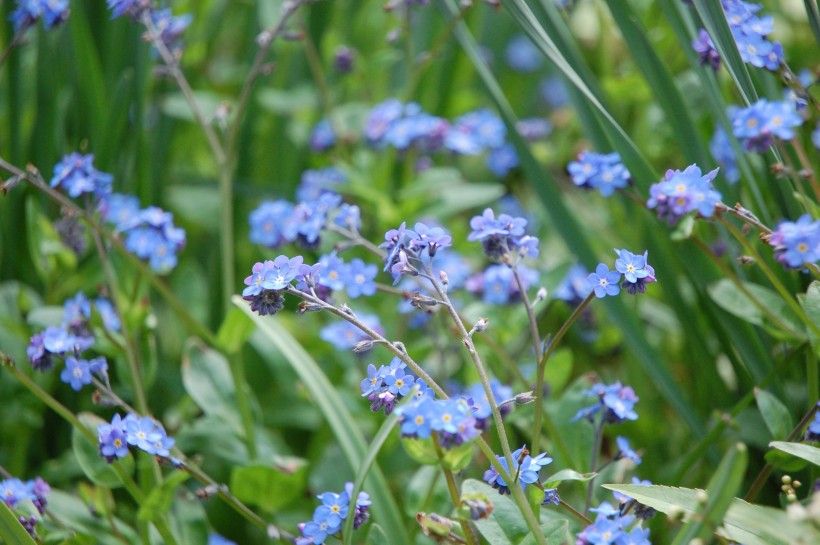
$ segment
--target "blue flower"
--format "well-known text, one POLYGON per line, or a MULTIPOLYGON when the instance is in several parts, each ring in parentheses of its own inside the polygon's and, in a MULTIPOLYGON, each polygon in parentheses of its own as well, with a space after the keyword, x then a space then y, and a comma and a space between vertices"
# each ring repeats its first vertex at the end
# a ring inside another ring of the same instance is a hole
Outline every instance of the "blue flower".
POLYGON ((400 416, 401 435, 405 437, 412 437, 420 439, 425 439, 430 437, 432 432, 432 419, 434 407, 432 403, 433 399, 428 397, 423 397, 414 403, 409 403, 396 409, 396 413, 400 416))
POLYGON ((11 15, 9 19, 13 21, 15 32, 18 32, 34 25, 38 20, 42 18, 44 26, 47 30, 52 28, 67 20, 70 11, 68 0, 17 0, 17 8, 11 15))
POLYGON ((394 372, 384 377, 384 384, 386 385, 389 392, 394 395, 406 396, 412 388, 415 380, 413 376, 405 373, 403 369, 399 368, 394 372))
POLYGON ((733 184, 740 180, 740 173, 737 166, 737 159, 734 150, 726 132, 722 127, 718 126, 715 131, 709 145, 709 149, 710 153, 717 163, 721 166, 721 170, 728 182, 733 184))
MULTIPOLYGON (((814 419, 809 425, 805 433, 804 441, 810 441, 815 442, 820 441, 820 410, 817 410, 814 415, 814 419)), ((817 407, 820 408, 820 402, 818 402, 817 407)))
POLYGON ((700 29, 697 38, 691 42, 692 47, 699 55, 701 65, 709 65, 715 71, 719 70, 720 62, 720 56, 713 43, 708 33, 705 29, 700 29))
POLYGON ((617 295, 620 291, 620 283, 621 274, 617 271, 610 271, 606 264, 600 263, 596 268, 595 272, 588 275, 587 279, 597 298, 617 295))
POLYGON ((362 260, 358 258, 354 258, 349 264, 346 271, 346 281, 345 285, 348 296, 352 298, 357 298, 362 295, 371 296, 375 294, 376 290, 376 285, 374 280, 378 272, 377 266, 372 264, 367 264, 362 260))
POLYGON ((297 235, 295 222, 293 218, 294 205, 284 200, 265 201, 249 214, 250 232, 250 239, 252 243, 274 248, 284 243, 294 241, 297 235))
POLYGON ((547 137, 552 132, 553 128, 552 124, 544 118, 528 118, 520 120, 516 124, 516 130, 523 138, 529 141, 539 140, 547 137))
POLYGON ((302 173, 300 184, 296 192, 296 196, 299 201, 316 201, 322 194, 330 192, 334 194, 337 186, 347 181, 347 177, 345 173, 334 167, 329 167, 324 169, 314 170, 306 170, 302 173))
MULTIPOLYGON (((352 348, 358 342, 370 338, 357 327, 346 321, 339 321, 324 327, 320 332, 320 338, 332 344, 339 350, 344 350, 352 348)), ((372 329, 383 335, 383 330, 376 315, 358 315, 359 320, 372 329)))
POLYGON ((156 449, 155 444, 161 440, 164 434, 157 425, 154 420, 148 417, 143 417, 139 418, 130 413, 123 421, 125 426, 126 438, 127 443, 153 455, 156 454, 156 449))
POLYGON ((267 290, 282 290, 290 286, 293 281, 299 273, 300 267, 303 263, 303 257, 298 255, 290 259, 284 255, 280 255, 272 261, 265 261, 265 277, 261 283, 261 287, 267 290))
POLYGON ((644 256, 634 254, 626 250, 616 250, 615 251, 619 257, 615 263, 616 270, 625 276, 626 282, 635 283, 640 279, 645 278, 649 273, 646 267, 646 260, 644 256))
POLYGON ((60 374, 61 381, 71 386, 73 390, 80 391, 84 385, 93 383, 88 361, 71 357, 66 357, 66 366, 60 374))
POLYGON ((615 458, 617 459, 626 458, 631 460, 637 464, 641 464, 642 459, 638 453, 632 449, 628 440, 625 437, 619 436, 615 439, 619 450, 615 458))
POLYGON ((586 189, 597 189, 605 197, 611 196, 616 190, 627 187, 631 179, 631 175, 622 162, 618 153, 600 154, 588 151, 581 151, 576 160, 570 163, 567 168, 574 184, 579 187, 586 189))
POLYGON ((544 500, 542 501, 542 505, 551 504, 556 505, 560 505, 561 500, 558 494, 558 488, 554 488, 552 489, 544 489, 545 496, 544 494, 544 500))
POLYGON ((232 541, 227 539, 219 534, 215 533, 210 533, 208 536, 208 540, 207 545, 238 545, 232 541))
POLYGON ((125 458, 128 454, 128 449, 125 432, 125 424, 119 414, 115 414, 110 424, 106 423, 98 425, 98 439, 100 455, 104 457, 109 463, 118 458, 125 458))
MULTIPOLYGON (((534 458, 530 457, 529 453, 525 446, 516 450, 512 453, 512 457, 514 466, 511 471, 507 464, 506 457, 499 455, 496 456, 499 462, 512 477, 517 477, 522 490, 525 490, 526 485, 535 483, 538 479, 541 468, 552 462, 552 458, 548 457, 546 453, 542 453, 534 458)), ((492 465, 484 474, 483 480, 498 490, 500 494, 510 494, 509 486, 492 465)))
POLYGON ((409 246, 420 256, 425 249, 431 258, 435 256, 440 248, 450 247, 452 239, 441 227, 429 227, 425 224, 420 222, 415 224, 414 230, 407 230, 406 233, 409 239, 409 246))
POLYGON ((333 130, 333 127, 328 119, 322 119, 314 126, 310 134, 309 143, 311 149, 318 152, 325 151, 333 147, 336 142, 336 136, 333 130))
POLYGON ((803 124, 803 119, 798 113, 794 103, 790 100, 782 101, 769 101, 765 99, 761 99, 746 108, 732 109, 732 123, 734 135, 742 142, 747 150, 763 153, 773 144, 773 138, 784 140, 790 140, 796 136, 795 128, 803 124))
POLYGON ((309 292, 311 288, 315 288, 321 279, 322 264, 318 263, 317 264, 311 265, 302 264, 299 268, 299 272, 296 277, 298 290, 309 292))
POLYGON ((0 501, 2 501, 9 507, 13 509, 19 502, 36 499, 31 487, 24 483, 20 479, 14 478, 11 478, 0 481, 0 501))
POLYGON ((68 193, 70 197, 75 198, 85 193, 93 194, 101 200, 111 193, 111 186, 113 179, 111 175, 96 170, 93 165, 94 154, 82 155, 76 152, 65 156, 54 168, 54 174, 50 182, 51 187, 63 187, 68 193))
POLYGON ((135 18, 143 11, 150 8, 150 0, 107 0, 108 8, 112 10, 112 19, 125 15, 128 15, 135 18))
POLYGON ((326 492, 317 497, 322 501, 322 505, 317 508, 314 515, 314 521, 326 521, 328 525, 328 533, 334 533, 341 528, 342 521, 347 518, 348 510, 349 498, 345 493, 339 494, 330 492, 326 492))
POLYGON ((174 16, 170 9, 157 9, 151 11, 151 15, 152 23, 157 33, 155 38, 162 42, 169 50, 173 51, 181 49, 180 39, 183 32, 190 24, 192 20, 192 16, 188 14, 178 16, 174 16))
POLYGON ((519 158, 514 145, 511 143, 507 142, 500 146, 491 149, 486 159, 486 165, 494 175, 500 178, 504 177, 513 169, 519 166, 519 158))
POLYGON ((26 349, 26 353, 30 363, 34 369, 43 372, 50 370, 54 364, 52 355, 44 346, 44 332, 38 332, 30 338, 30 342, 26 349))
POLYGON ((95 306, 103 321, 103 324, 108 330, 118 332, 121 328, 121 323, 114 307, 110 300, 101 297, 96 299, 95 300, 95 306))
POLYGON ((779 224, 777 229, 768 236, 768 243, 774 247, 775 258, 789 268, 803 268, 806 263, 814 263, 820 260, 820 221, 814 219, 808 214, 804 214, 796 222, 784 221, 779 224))
POLYGON ((576 305, 583 301, 593 290, 588 280, 589 273, 580 263, 572 266, 556 288, 552 294, 555 299, 562 300, 572 305, 576 305))
POLYGON ((543 64, 543 59, 542 55, 535 45, 525 35, 517 35, 508 42, 505 51, 504 57, 507 64, 515 71, 526 73, 537 71, 543 64))
POLYGON ((680 218, 689 213, 697 211, 702 217, 710 217, 714 214, 714 210, 721 198, 721 194, 714 189, 712 182, 719 169, 714 170, 703 176, 698 165, 691 165, 682 172, 678 170, 667 170, 664 179, 650 187, 650 198, 647 202, 647 208, 656 209, 660 218, 666 220, 670 225, 674 225, 680 218))
POLYGON ((345 203, 342 203, 338 209, 333 219, 334 224, 357 233, 361 226, 360 210, 358 206, 345 203))

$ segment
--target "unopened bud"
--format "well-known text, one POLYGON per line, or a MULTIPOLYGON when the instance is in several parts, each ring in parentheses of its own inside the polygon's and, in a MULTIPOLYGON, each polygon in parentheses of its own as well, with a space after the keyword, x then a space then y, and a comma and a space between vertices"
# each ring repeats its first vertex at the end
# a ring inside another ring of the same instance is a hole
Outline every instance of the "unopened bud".
POLYGON ((533 304, 535 304, 539 303, 547 298, 548 294, 547 288, 541 287, 538 290, 533 304))
POLYGON ((488 326, 489 318, 483 317, 479 319, 468 333, 468 336, 472 336, 475 332, 482 332, 486 330, 488 326))
POLYGON ((356 343, 353 348, 353 353, 359 353, 366 352, 370 350, 375 346, 375 342, 371 340, 364 340, 356 343))
POLYGON ((345 303, 343 303, 339 306, 339 310, 346 314, 351 316, 355 316, 355 314, 351 308, 345 303))
POLYGON ((529 391, 527 392, 523 392, 518 394, 513 398, 516 405, 526 405, 535 402, 536 398, 533 391, 529 391))
POLYGON ((781 479, 781 482, 785 485, 790 485, 792 481, 792 480, 791 476, 787 475, 783 475, 781 479))
POLYGON ((319 304, 311 303, 307 301, 302 301, 297 307, 297 314, 303 314, 307 312, 312 312, 321 311, 323 307, 319 304))
POLYGON ((754 257, 743 255, 737 258, 738 263, 742 265, 748 265, 753 264, 757 261, 753 258, 754 257))
POLYGON ((708 500, 708 495, 706 491, 702 490, 698 490, 695 495, 695 499, 698 503, 705 504, 708 500))

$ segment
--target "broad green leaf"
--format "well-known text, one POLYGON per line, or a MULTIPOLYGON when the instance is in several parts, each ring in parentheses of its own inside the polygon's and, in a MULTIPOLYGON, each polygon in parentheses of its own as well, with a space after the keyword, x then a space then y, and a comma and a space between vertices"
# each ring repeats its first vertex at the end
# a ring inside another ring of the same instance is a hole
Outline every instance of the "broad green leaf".
POLYGON ((217 233, 219 226, 219 212, 222 204, 218 192, 214 191, 212 186, 203 184, 196 185, 192 184, 176 184, 165 187, 164 196, 166 201, 176 214, 187 222, 211 233, 217 233))
MULTIPOLYGON (((724 519, 722 528, 717 532, 726 538, 749 545, 789 545, 793 543, 813 543, 820 542, 820 532, 805 521, 797 521, 790 518, 783 510, 751 504, 738 499, 733 499, 724 519)), ((663 513, 682 512, 689 518, 700 510, 701 506, 697 499, 704 491, 696 489, 680 488, 654 485, 650 486, 628 485, 603 485, 604 488, 624 493, 641 503, 663 513)))
POLYGON ((139 543, 140 540, 135 530, 130 526, 114 516, 100 516, 100 513, 89 508, 89 504, 81 500, 75 495, 71 495, 53 488, 48 500, 48 508, 55 516, 69 527, 85 534, 96 537, 94 543, 102 545, 122 545, 124 541, 131 543, 139 543))
MULTIPOLYGON (((181 92, 172 92, 165 95, 160 103, 160 107, 163 113, 168 116, 180 120, 192 122, 196 122, 196 117, 189 103, 181 92)), ((224 104, 227 101, 222 97, 212 92, 206 91, 194 91, 194 99, 199 110, 206 119, 212 119, 218 107, 224 104)))
MULTIPOLYGON (((357 471, 366 454, 366 449, 364 439, 343 401, 319 366, 305 350, 278 321, 276 317, 262 317, 250 310, 248 302, 235 295, 231 301, 250 317, 259 329, 265 342, 258 342, 252 337, 251 342, 258 352, 269 361, 273 348, 283 356, 311 392, 353 471, 357 471)), ((365 486, 373 501, 372 511, 375 517, 397 545, 408 545, 408 538, 400 513, 382 472, 378 465, 374 463, 365 486)))
POLYGON ((552 392, 561 392, 567 384, 572 375, 573 366, 574 360, 572 352, 569 348, 558 348, 551 356, 546 365, 545 372, 545 378, 552 392))
MULTIPOLYGON (((550 521, 540 526, 541 531, 549 545, 563 545, 565 542, 568 526, 568 521, 564 520, 556 520, 554 521, 550 521)), ((537 543, 534 536, 531 533, 518 543, 518 545, 534 545, 537 543)))
POLYGON ((231 354, 237 352, 242 346, 246 344, 255 327, 252 321, 242 312, 236 308, 232 308, 223 321, 217 333, 217 345, 226 353, 231 354))
POLYGON ((15 515, 11 510, 4 502, 0 502, 0 537, 2 541, 8 545, 36 545, 36 543, 20 523, 15 515))
POLYGON ((788 437, 794 427, 792 419, 788 409, 772 394, 759 388, 755 388, 754 392, 759 409, 765 423, 771 433, 773 438, 778 439, 788 437))
POLYGON ((727 452, 715 473, 710 480, 707 487, 708 497, 697 518, 689 522, 685 528, 680 532, 675 540, 675 544, 683 545, 688 544, 695 538, 706 540, 712 532, 712 528, 716 528, 720 526, 730 505, 742 484, 747 464, 748 453, 745 444, 738 443, 727 452))
POLYGON ((175 471, 164 479, 161 485, 153 488, 140 506, 138 513, 139 520, 146 521, 154 521, 167 514, 167 513, 175 499, 177 488, 191 477, 189 473, 181 471, 175 471))
POLYGON ((593 472, 591 473, 580 473, 570 469, 564 469, 550 476, 543 481, 545 488, 555 488, 560 483, 564 481, 581 481, 585 482, 595 478, 598 474, 593 472))
POLYGON ((237 410, 235 390, 228 362, 222 354, 192 339, 186 342, 182 362, 182 380, 186 391, 205 414, 221 419, 228 423, 237 434, 243 435, 242 428, 237 410))
POLYGON ((472 479, 466 479, 462 485, 462 493, 482 493, 489 497, 494 507, 490 517, 476 521, 475 524, 482 536, 492 545, 515 545, 525 538, 529 532, 527 525, 515 503, 508 496, 499 494, 497 490, 482 482, 472 479))
POLYGON ((255 505, 268 512, 274 512, 279 509, 286 506, 302 494, 307 476, 307 466, 304 460, 293 458, 288 460, 283 459, 273 467, 258 465, 234 468, 231 474, 231 491, 240 500, 251 505, 255 505))
POLYGON ((711 284, 708 288, 709 295, 718 305, 728 312, 755 325, 768 327, 772 332, 788 338, 802 340, 806 338, 798 317, 778 293, 768 288, 747 282, 742 282, 740 287, 728 279, 723 279, 711 284))
MULTIPOLYGON (((120 478, 111 465, 106 462, 104 458, 100 456, 97 443, 92 443, 79 429, 72 429, 72 448, 78 463, 87 477, 95 484, 108 488, 117 488, 123 485, 120 478)), ((77 415, 80 422, 97 435, 97 425, 104 423, 103 419, 91 413, 81 413, 77 415)), ((133 457, 130 453, 124 458, 116 460, 112 464, 119 464, 128 475, 133 475, 135 466, 133 457)))
POLYGON ((314 87, 310 85, 303 85, 284 90, 268 88, 260 90, 258 94, 258 101, 262 107, 274 113, 286 115, 291 115, 299 111, 310 110, 315 110, 319 102, 319 98, 314 87))
POLYGON ((808 461, 815 465, 820 466, 820 449, 813 446, 799 443, 774 441, 768 445, 771 447, 808 461))

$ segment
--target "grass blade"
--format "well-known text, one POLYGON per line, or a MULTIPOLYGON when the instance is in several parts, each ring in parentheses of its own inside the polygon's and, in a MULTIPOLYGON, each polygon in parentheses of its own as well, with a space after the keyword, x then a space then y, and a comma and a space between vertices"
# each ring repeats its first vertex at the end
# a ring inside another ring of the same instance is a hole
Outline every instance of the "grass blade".
POLYGON ((8 506, 4 502, 0 502, 0 537, 5 544, 12 545, 36 545, 36 543, 22 526, 8 506))
MULTIPOLYGON (((264 355, 268 346, 272 346, 281 353, 311 392, 319 408, 334 434, 352 469, 358 471, 367 453, 364 438, 346 408, 343 401, 316 362, 277 320, 260 316, 250 310, 248 303, 238 296, 234 296, 231 301, 251 318, 270 344, 256 347, 260 354, 264 355)), ((408 545, 407 534, 403 524, 401 515, 382 472, 375 462, 371 464, 368 491, 373 500, 373 512, 379 523, 398 545, 408 545)))

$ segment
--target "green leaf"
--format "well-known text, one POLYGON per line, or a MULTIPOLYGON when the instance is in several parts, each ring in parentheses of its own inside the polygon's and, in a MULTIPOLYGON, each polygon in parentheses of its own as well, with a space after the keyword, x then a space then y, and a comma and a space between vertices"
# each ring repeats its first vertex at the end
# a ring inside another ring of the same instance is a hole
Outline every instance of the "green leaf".
MULTIPOLYGON (((792 520, 783 510, 751 504, 734 498, 723 520, 723 525, 717 533, 729 539, 745 545, 789 545, 796 542, 811 543, 820 542, 820 531, 805 521, 792 520)), ((604 488, 624 493, 641 503, 666 514, 683 512, 688 518, 701 510, 701 505, 698 501, 698 496, 704 494, 702 490, 662 486, 618 485, 603 485, 604 488)))
POLYGON ((759 388, 755 388, 754 392, 759 409, 765 423, 771 433, 773 438, 784 438, 788 437, 794 427, 792 419, 788 409, 772 394, 759 388))
MULTIPOLYGON (((562 545, 567 542, 565 540, 567 533, 568 525, 568 521, 564 520, 555 520, 542 524, 540 527, 542 533, 545 538, 548 545, 562 545)), ((518 545, 534 545, 537 543, 534 536, 531 533, 518 543, 518 545)))
POLYGON ((548 489, 552 488, 556 488, 558 484, 564 481, 581 481, 585 482, 595 478, 598 474, 593 472, 589 473, 580 473, 570 469, 564 469, 550 476, 543 481, 544 487, 548 489))
POLYGON ((139 520, 144 521, 154 521, 168 513, 175 498, 175 493, 177 488, 191 477, 191 474, 181 471, 175 471, 164 479, 161 485, 152 489, 139 508, 138 515, 139 520))
POLYGON ((256 465, 234 468, 231 474, 231 491, 240 500, 251 505, 255 505, 268 512, 274 512, 290 503, 301 495, 305 484, 307 473, 307 465, 305 460, 294 458, 278 460, 275 467, 256 465))
MULTIPOLYGON (((805 294, 799 294, 797 299, 812 323, 818 328, 820 328, 820 282, 815 280, 811 282, 805 294)), ((820 356, 820 338, 813 332, 811 328, 807 328, 808 337, 812 347, 817 355, 820 356)))
POLYGON ((472 479, 466 479, 462 485, 462 493, 482 493, 489 497, 494 507, 490 517, 476 521, 475 524, 482 536, 492 545, 515 545, 525 538, 529 532, 527 525, 517 506, 508 496, 502 495, 485 483, 472 479))
POLYGON ((727 452, 707 486, 708 498, 700 511, 700 516, 688 524, 678 535, 675 540, 675 544, 687 545, 695 538, 706 540, 712 532, 712 528, 719 527, 737 492, 742 484, 747 464, 748 454, 746 446, 739 442, 727 452))
MULTIPOLYGON (((375 462, 376 458, 398 421, 398 414, 394 412, 388 417, 387 417, 377 433, 374 437, 360 466, 354 481, 354 486, 350 497, 352 505, 357 497, 363 486, 365 479, 375 462)), ((351 516, 346 519, 342 534, 344 536, 343 545, 350 545, 353 538, 353 527, 354 517, 351 516)), ((408 398, 412 399, 414 395, 410 394, 408 398)), ((417 387, 414 392, 418 390, 417 387)))
POLYGON ((365 543, 365 545, 382 545, 391 542, 379 524, 373 523, 370 527, 365 543))
MULTIPOLYGON (((108 488, 117 488, 123 485, 113 466, 100 456, 97 444, 92 442, 79 430, 75 428, 72 431, 72 448, 78 463, 85 474, 93 483, 108 488)), ((105 421, 92 413, 79 413, 77 416, 80 422, 96 435, 98 425, 105 421)), ((126 457, 116 460, 112 464, 119 464, 128 475, 133 475, 135 466, 133 456, 129 453, 126 457)))
POLYGON ((4 502, 0 502, 0 537, 5 544, 10 545, 36 545, 36 543, 20 523, 14 514, 4 502))
POLYGON ((228 362, 223 355, 191 338, 185 345, 182 361, 182 380, 186 391, 205 414, 221 419, 228 423, 237 434, 243 436, 243 431, 237 409, 235 390, 228 362))
POLYGON ((740 286, 728 279, 722 279, 708 286, 708 292, 711 297, 720 307, 739 318, 759 326, 765 326, 774 334, 778 334, 782 337, 800 340, 805 340, 805 335, 799 319, 794 312, 777 292, 759 285, 743 281, 740 286))
POLYGON ((799 443, 774 441, 768 445, 771 447, 808 461, 815 465, 820 466, 820 449, 813 446, 799 443))
POLYGON ((545 378, 552 392, 561 392, 570 380, 572 373, 574 360, 572 350, 568 348, 558 348, 551 356, 545 370, 545 378))
POLYGON ((188 222, 214 234, 218 232, 219 224, 219 212, 221 208, 221 203, 219 194, 212 186, 203 184, 198 185, 190 184, 174 184, 166 187, 164 191, 165 200, 177 215, 188 222))
POLYGON ((220 349, 229 354, 237 352, 242 346, 246 344, 250 336, 255 329, 254 323, 241 311, 235 307, 231 309, 218 330, 216 342, 220 349))
MULTIPOLYGON (((260 354, 269 362, 272 347, 281 353, 311 392, 315 401, 329 425, 351 468, 356 472, 366 454, 364 439, 343 401, 319 366, 297 341, 278 322, 275 317, 262 317, 250 310, 248 302, 235 295, 231 301, 252 319, 261 332, 260 343, 252 337, 251 342, 260 354)), ((400 513, 383 474, 375 462, 366 481, 366 488, 373 501, 372 510, 375 517, 396 545, 408 545, 408 536, 400 513)))

